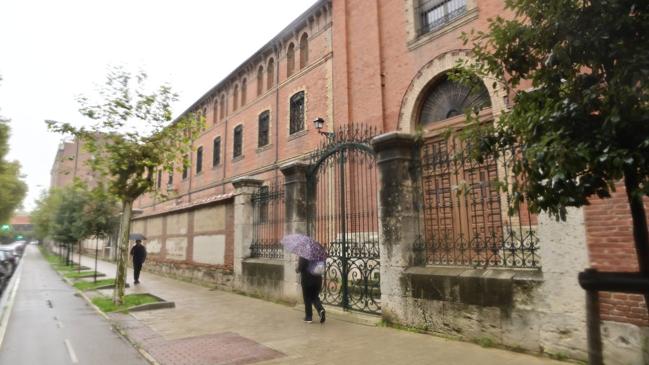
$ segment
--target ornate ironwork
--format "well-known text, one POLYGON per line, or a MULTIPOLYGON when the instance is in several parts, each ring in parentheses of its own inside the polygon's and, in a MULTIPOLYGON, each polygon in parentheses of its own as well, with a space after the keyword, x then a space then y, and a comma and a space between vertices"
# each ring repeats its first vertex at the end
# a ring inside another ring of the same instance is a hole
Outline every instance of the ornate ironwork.
POLYGON ((379 133, 377 129, 354 125, 340 127, 311 156, 311 168, 308 173, 308 213, 307 217, 309 234, 325 246, 329 255, 324 279, 323 302, 349 309, 373 313, 379 313, 381 309, 380 274, 378 203, 378 178, 374 153, 369 144, 370 139, 379 133))
POLYGON ((250 248, 251 257, 262 258, 273 258, 271 259, 283 258, 283 247, 280 242, 284 231, 284 183, 283 178, 277 177, 273 182, 261 187, 252 195, 253 213, 253 236, 250 248))
POLYGON ((304 101, 305 103, 304 95, 304 91, 302 91, 297 93, 290 98, 290 135, 300 131, 304 130, 304 109, 304 101))
POLYGON ((259 115, 258 126, 258 147, 266 146, 269 142, 269 123, 270 115, 269 111, 265 111, 259 115))
POLYGON ((535 233, 536 217, 530 213, 525 204, 521 204, 513 215, 508 214, 512 200, 509 188, 512 179, 516 179, 511 170, 513 159, 520 155, 517 151, 505 151, 497 158, 487 156, 481 164, 463 152, 462 146, 457 141, 434 138, 424 141, 420 154, 421 192, 423 196, 420 207, 423 212, 423 240, 415 243, 415 256, 427 264, 481 267, 539 268, 541 263, 538 251, 538 240, 535 233))
POLYGON ((419 121, 423 126, 462 114, 467 110, 478 109, 491 106, 490 97, 488 91, 482 82, 476 82, 475 86, 471 86, 450 80, 445 74, 434 86, 428 93, 422 105, 419 121))

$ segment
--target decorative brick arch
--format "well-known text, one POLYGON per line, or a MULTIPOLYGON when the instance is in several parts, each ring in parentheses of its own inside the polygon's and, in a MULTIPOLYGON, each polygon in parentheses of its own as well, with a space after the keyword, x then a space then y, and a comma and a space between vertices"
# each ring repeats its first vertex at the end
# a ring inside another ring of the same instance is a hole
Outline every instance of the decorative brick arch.
MULTIPOLYGON (((438 77, 454 67, 459 60, 471 59, 470 50, 454 50, 442 54, 436 57, 421 68, 417 73, 411 82, 403 97, 400 110, 397 129, 407 133, 414 133, 422 100, 429 84, 438 77)), ((501 88, 493 89, 494 78, 482 79, 489 93, 492 107, 492 112, 494 116, 498 116, 506 107, 505 102, 505 90, 501 88)))

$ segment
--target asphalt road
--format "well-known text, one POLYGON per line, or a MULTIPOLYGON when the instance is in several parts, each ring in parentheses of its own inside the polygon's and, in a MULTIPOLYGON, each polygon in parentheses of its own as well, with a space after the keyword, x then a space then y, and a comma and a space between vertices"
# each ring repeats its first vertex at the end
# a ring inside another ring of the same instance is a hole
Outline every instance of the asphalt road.
MULTIPOLYGON (((43 258, 36 246, 28 245, 23 260, 23 265, 19 279, 18 287, 5 335, 0 348, 0 364, 25 365, 45 364, 52 365, 82 364, 111 365, 144 365, 149 364, 135 349, 112 330, 110 324, 93 310, 83 299, 74 295, 75 291, 61 279, 43 258)), ((10 294, 8 289, 6 295, 10 294)))

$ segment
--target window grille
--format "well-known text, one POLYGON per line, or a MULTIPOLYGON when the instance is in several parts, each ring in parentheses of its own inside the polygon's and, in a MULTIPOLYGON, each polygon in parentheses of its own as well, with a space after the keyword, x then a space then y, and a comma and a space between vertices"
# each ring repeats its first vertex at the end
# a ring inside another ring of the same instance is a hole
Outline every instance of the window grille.
POLYGON ((537 268, 541 266, 541 259, 538 253, 538 239, 535 232, 536 216, 531 214, 524 203, 510 216, 507 209, 513 198, 507 188, 503 190, 503 186, 510 186, 518 177, 512 173, 512 164, 520 154, 520 150, 503 151, 497 156, 486 156, 481 164, 474 160, 463 151, 463 145, 459 141, 436 138, 425 139, 420 152, 420 171, 421 183, 419 187, 422 197, 416 204, 420 205, 423 216, 422 239, 414 244, 418 262, 434 265, 468 266, 476 268, 499 267, 526 268, 537 268))
POLYGON ((202 170, 203 151, 203 147, 199 147, 197 150, 196 165, 196 174, 199 174, 202 170))
POLYGON ((234 131, 233 154, 233 159, 242 155, 242 149, 243 127, 244 126, 240 125, 236 127, 235 127, 234 131))
POLYGON ((300 131, 304 130, 304 90, 293 95, 290 100, 290 135, 300 131))
POLYGON ((218 137, 214 139, 213 144, 213 157, 212 162, 213 160, 212 166, 217 166, 220 162, 221 143, 221 139, 222 138, 218 137))
POLYGON ((283 248, 280 241, 284 234, 284 223, 285 219, 284 208, 285 204, 284 199, 284 181, 281 175, 278 178, 264 186, 260 187, 252 196, 253 212, 252 239, 250 250, 251 257, 276 258, 283 258, 283 248))
POLYGON ((424 34, 437 29, 466 12, 467 8, 467 0, 419 0, 419 5, 416 12, 420 16, 419 27, 420 25, 419 34, 424 34))
POLYGON ((269 141, 269 111, 264 111, 266 112, 261 113, 259 117, 258 126, 258 147, 262 147, 268 145, 269 141))

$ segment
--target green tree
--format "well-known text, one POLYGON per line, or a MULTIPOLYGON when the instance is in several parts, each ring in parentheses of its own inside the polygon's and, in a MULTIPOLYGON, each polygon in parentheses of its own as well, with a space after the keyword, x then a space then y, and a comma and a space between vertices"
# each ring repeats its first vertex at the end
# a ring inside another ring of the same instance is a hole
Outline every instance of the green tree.
POLYGON ((86 214, 86 207, 89 201, 89 194, 83 183, 76 181, 74 183, 63 188, 61 191, 60 201, 54 212, 53 218, 51 222, 51 234, 53 239, 66 245, 67 249, 68 263, 70 256, 71 250, 73 246, 89 236, 89 231, 85 216, 86 214))
POLYGON ((20 206, 27 192, 27 186, 22 179, 20 168, 20 163, 17 161, 7 161, 6 156, 9 150, 9 145, 10 131, 9 120, 0 115, 0 222, 7 222, 16 208, 20 206))
POLYGON ((94 237, 96 241, 95 256, 95 272, 94 281, 96 281, 96 277, 98 253, 97 249, 99 239, 105 239, 112 235, 114 231, 119 225, 119 203, 113 194, 109 193, 102 182, 89 192, 88 201, 84 208, 84 221, 90 236, 94 237))
POLYGON ((118 247, 116 283, 113 299, 116 304, 123 301, 128 255, 128 240, 133 202, 144 193, 154 191, 154 179, 156 171, 161 168, 172 171, 175 161, 177 166, 187 165, 187 161, 182 157, 191 152, 191 137, 199 133, 203 125, 203 120, 197 118, 191 113, 185 117, 172 120, 171 104, 177 100, 177 96, 168 85, 163 85, 151 91, 147 91, 146 86, 147 75, 141 72, 134 75, 120 68, 116 68, 109 72, 105 85, 98 90, 99 102, 93 103, 86 97, 79 98, 81 114, 90 119, 94 123, 89 127, 75 127, 70 124, 48 121, 50 129, 57 132, 73 134, 81 139, 94 157, 91 161, 91 165, 96 172, 106 180, 109 192, 117 197, 121 201, 122 207, 118 247))
MULTIPOLYGON (((511 187, 518 196, 517 203, 525 199, 533 211, 544 211, 565 220, 566 208, 585 206, 592 197, 607 198, 618 182, 623 180, 632 217, 635 246, 641 274, 649 277, 649 238, 645 211, 642 200, 649 192, 649 72, 649 2, 628 0, 505 0, 506 6, 514 16, 510 19, 496 18, 491 21, 487 32, 474 32, 464 36, 464 42, 472 44, 475 63, 466 62, 460 66, 470 72, 460 72, 460 78, 473 74, 495 77, 514 101, 510 111, 502 114, 492 126, 480 125, 475 117, 467 135, 475 158, 520 146, 520 157, 514 163, 513 172, 522 177, 511 187)), ((644 297, 649 306, 649 296, 644 297)))
POLYGON ((34 227, 35 237, 40 240, 44 240, 47 238, 51 237, 52 231, 52 222, 54 215, 57 210, 60 203, 60 191, 56 189, 53 189, 49 191, 43 191, 40 196, 36 201, 36 207, 31 213, 31 220, 34 227))

